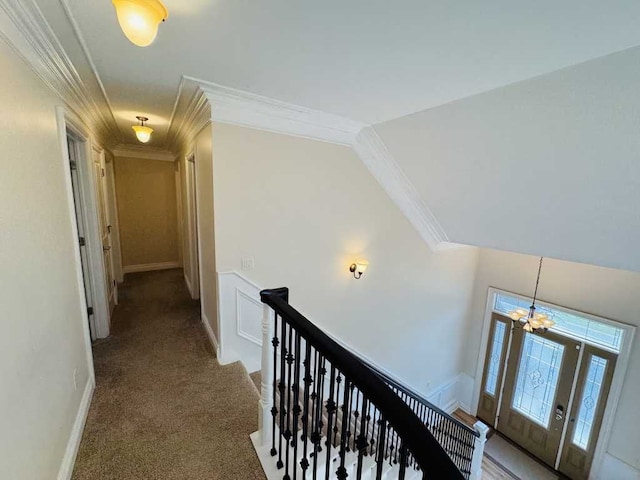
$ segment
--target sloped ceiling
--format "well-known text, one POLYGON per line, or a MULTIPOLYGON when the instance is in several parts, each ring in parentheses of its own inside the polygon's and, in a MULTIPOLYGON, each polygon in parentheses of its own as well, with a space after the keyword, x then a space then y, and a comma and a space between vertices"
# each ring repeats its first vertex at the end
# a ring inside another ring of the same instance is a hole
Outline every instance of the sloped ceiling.
POLYGON ((637 210, 639 185, 640 71, 640 3, 629 0, 583 0, 524 2, 497 0, 482 2, 354 0, 249 2, 233 0, 165 0, 171 15, 152 46, 141 49, 130 44, 121 32, 110 0, 0 0, 0 5, 38 6, 106 117, 112 122, 116 143, 136 144, 131 127, 137 114, 145 114, 156 131, 151 147, 168 148, 182 117, 175 112, 188 102, 195 85, 185 85, 185 76, 336 115, 376 128, 366 134, 374 146, 370 168, 418 229, 438 244, 446 241, 555 257, 569 260, 640 271, 640 217, 637 210), (385 185, 385 172, 392 174, 397 187, 385 185))
POLYGON ((171 13, 154 44, 147 48, 134 47, 121 33, 111 0, 36 0, 67 51, 81 64, 79 41, 85 42, 89 55, 103 84, 125 143, 136 143, 130 127, 139 113, 148 115, 155 130, 154 146, 162 146, 169 130, 180 79, 184 75, 371 124, 382 122, 640 44, 640 3, 629 0, 512 1, 438 0, 350 0, 249 2, 245 0, 163 0, 171 13), (76 22, 76 39, 69 24, 76 22))
POLYGON ((640 271, 640 47, 593 61, 376 126, 376 131, 440 223, 450 241, 631 270, 640 271))

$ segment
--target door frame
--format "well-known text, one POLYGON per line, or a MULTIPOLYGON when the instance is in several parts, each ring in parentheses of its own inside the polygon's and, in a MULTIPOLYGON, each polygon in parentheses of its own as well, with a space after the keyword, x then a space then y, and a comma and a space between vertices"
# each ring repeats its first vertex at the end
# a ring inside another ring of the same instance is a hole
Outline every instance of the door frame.
MULTIPOLYGON (((624 331, 624 336, 613 377, 599 435, 597 441, 589 478, 597 478, 602 466, 611 434, 615 414, 620 398, 629 361, 636 330, 635 326, 550 303, 537 299, 537 304, 584 317, 602 323, 612 325, 624 331)), ((471 413, 476 414, 482 386, 484 363, 488 347, 492 313, 496 295, 501 293, 530 302, 530 297, 494 287, 489 287, 486 300, 482 331, 474 384, 471 413)))
MULTIPOLYGON (((73 239, 75 244, 74 253, 76 265, 76 270, 80 292, 84 292, 84 283, 78 236, 78 228, 75 215, 75 207, 67 140, 68 132, 78 141, 80 157, 77 162, 77 172, 86 224, 85 240, 89 267, 88 280, 91 286, 94 314, 95 334, 97 338, 105 338, 109 336, 110 330, 110 318, 105 277, 105 269, 102 258, 102 244, 99 230, 95 187, 92 172, 92 150, 94 146, 99 147, 93 140, 89 131, 77 117, 60 105, 56 110, 56 115, 59 139, 61 144, 65 176, 65 183, 71 218, 73 239)), ((88 343, 88 355, 91 356, 91 338, 86 300, 83 293, 81 301, 82 314, 86 320, 85 336, 88 343)))
POLYGON ((201 274, 200 269, 201 261, 200 254, 199 235, 200 227, 198 214, 197 195, 197 173, 195 152, 191 152, 184 157, 184 179, 185 184, 184 189, 184 195, 186 214, 186 234, 187 256, 183 255, 183 263, 189 262, 189 276, 184 277, 193 300, 200 299, 201 274))
MULTIPOLYGON (((111 236, 113 265, 114 269, 114 276, 118 284, 123 283, 124 277, 122 263, 120 234, 118 210, 118 206, 115 185, 115 158, 111 152, 105 156, 106 181, 107 187, 107 206, 109 214, 109 222, 112 227, 111 236)), ((116 294, 116 304, 118 303, 116 294)))

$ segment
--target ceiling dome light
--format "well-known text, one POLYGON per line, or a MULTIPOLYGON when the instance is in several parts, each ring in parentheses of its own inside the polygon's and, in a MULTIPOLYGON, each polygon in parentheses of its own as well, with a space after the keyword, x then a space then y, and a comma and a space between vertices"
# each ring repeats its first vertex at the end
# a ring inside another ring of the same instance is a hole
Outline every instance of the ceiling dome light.
POLYGON ((140 121, 140 125, 136 125, 132 126, 132 127, 136 134, 137 139, 142 143, 146 143, 150 140, 153 129, 149 127, 144 124, 148 119, 147 117, 137 116, 136 118, 140 121))
POLYGON ((160 0, 112 0, 116 10, 119 23, 124 33, 129 40, 136 45, 141 47, 145 47, 151 44, 156 37, 159 24, 167 19, 168 15, 168 11, 160 0))

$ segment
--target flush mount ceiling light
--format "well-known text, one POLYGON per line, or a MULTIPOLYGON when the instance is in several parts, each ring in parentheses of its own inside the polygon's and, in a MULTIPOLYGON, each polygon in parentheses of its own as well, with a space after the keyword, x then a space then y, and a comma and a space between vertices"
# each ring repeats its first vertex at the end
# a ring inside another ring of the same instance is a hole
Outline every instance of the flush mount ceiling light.
POLYGON ((535 304, 536 300, 543 260, 542 256, 540 260, 535 289, 532 303, 528 311, 523 308, 519 308, 509 313, 510 318, 513 320, 514 325, 522 324, 522 329, 530 333, 538 330, 544 333, 550 328, 554 326, 555 322, 546 314, 536 312, 536 308, 535 304))
POLYGON ((353 274, 355 279, 360 279, 363 274, 366 270, 368 266, 368 262, 363 260, 360 260, 350 265, 349 271, 353 274))
POLYGON ((160 23, 165 21, 168 16, 168 11, 160 0, 113 0, 120 26, 127 38, 134 44, 141 47, 145 47, 151 44, 155 40, 160 23))
POLYGON ((135 117, 140 121, 140 125, 136 125, 132 126, 132 127, 136 134, 137 138, 140 142, 145 143, 149 142, 153 129, 145 125, 149 118, 140 116, 135 117))

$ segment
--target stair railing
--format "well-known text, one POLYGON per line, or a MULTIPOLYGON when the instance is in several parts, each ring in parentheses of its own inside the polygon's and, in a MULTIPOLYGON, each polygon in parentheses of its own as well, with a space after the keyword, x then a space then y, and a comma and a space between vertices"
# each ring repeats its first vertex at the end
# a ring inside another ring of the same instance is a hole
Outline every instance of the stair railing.
POLYGON ((368 367, 384 380, 387 385, 401 398, 405 401, 420 418, 454 462, 465 477, 471 480, 479 480, 481 476, 481 466, 487 434, 489 429, 483 422, 478 421, 471 427, 439 408, 422 396, 386 373, 367 362, 364 362, 368 367))
MULTIPOLYGON (((283 480, 367 478, 384 479, 397 478, 401 480, 413 478, 434 479, 469 479, 469 472, 463 473, 447 450, 438 441, 423 418, 416 413, 415 406, 408 402, 382 377, 360 359, 339 345, 288 304, 288 288, 261 291, 261 299, 264 304, 260 424, 262 445, 270 445, 270 453, 283 480)), ((466 453, 460 448, 458 453, 473 463, 466 453)))

